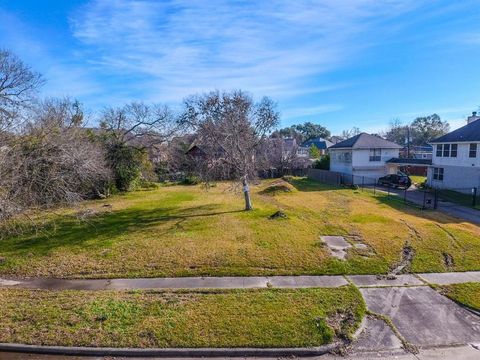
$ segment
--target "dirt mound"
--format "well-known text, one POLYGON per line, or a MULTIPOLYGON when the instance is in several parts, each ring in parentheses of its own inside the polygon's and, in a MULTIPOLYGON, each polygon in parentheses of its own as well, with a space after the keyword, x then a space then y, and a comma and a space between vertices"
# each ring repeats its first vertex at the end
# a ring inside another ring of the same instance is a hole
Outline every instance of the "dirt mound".
POLYGON ((275 195, 285 193, 289 193, 291 192, 295 189, 292 185, 285 181, 282 180, 271 184, 261 191, 260 190, 260 194, 265 195, 275 195))
POLYGON ((275 219, 282 218, 286 219, 287 217, 287 216, 284 212, 280 211, 278 211, 273 214, 269 216, 269 219, 275 219))

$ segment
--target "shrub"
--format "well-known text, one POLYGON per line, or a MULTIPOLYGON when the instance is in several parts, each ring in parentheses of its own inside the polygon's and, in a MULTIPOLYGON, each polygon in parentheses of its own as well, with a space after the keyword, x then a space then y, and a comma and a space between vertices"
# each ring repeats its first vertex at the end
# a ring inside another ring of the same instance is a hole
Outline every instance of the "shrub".
POLYGON ((142 178, 138 181, 137 186, 139 188, 145 190, 151 190, 156 189, 158 188, 158 184, 152 181, 147 180, 147 179, 142 178))
POLYGON ((107 151, 107 160, 113 172, 116 187, 120 191, 129 191, 134 189, 137 187, 142 175, 142 169, 146 166, 147 156, 146 152, 124 144, 119 143, 108 146, 107 151))
POLYGON ((316 160, 313 164, 313 168, 317 169, 328 170, 330 169, 330 157, 328 154, 323 156, 320 159, 316 160))
POLYGON ((183 178, 179 183, 179 184, 184 185, 196 185, 201 183, 201 179, 197 176, 193 175, 191 175, 183 178))

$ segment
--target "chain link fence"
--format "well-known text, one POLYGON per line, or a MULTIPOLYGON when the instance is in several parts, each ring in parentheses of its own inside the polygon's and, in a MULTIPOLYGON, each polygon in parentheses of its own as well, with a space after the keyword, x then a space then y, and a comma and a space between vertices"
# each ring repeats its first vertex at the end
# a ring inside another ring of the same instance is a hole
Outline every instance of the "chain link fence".
POLYGON ((350 188, 362 191, 368 191, 372 193, 374 197, 382 198, 409 205, 422 209, 436 209, 438 204, 438 192, 434 189, 411 187, 407 189, 395 187, 379 185, 378 178, 348 174, 344 173, 325 170, 313 169, 309 169, 306 175, 310 178, 320 182, 345 188, 350 188))
POLYGON ((442 206, 448 206, 448 204, 455 204, 474 208, 480 210, 480 189, 476 187, 469 188, 464 188, 442 189, 436 189, 438 201, 442 203, 442 206))

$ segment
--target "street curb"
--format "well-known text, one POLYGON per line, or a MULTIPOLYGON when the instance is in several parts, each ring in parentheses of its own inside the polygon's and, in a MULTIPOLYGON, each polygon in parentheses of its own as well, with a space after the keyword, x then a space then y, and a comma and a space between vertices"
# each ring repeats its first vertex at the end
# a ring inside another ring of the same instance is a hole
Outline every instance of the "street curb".
POLYGON ((363 332, 366 328, 368 315, 365 315, 362 320, 358 328, 355 332, 352 337, 354 341, 358 339, 358 338, 363 332))
POLYGON ((77 347, 53 346, 43 346, 8 343, 0 343, 0 352, 11 352, 54 355, 77 356, 105 356, 128 357, 268 357, 307 356, 317 356, 326 354, 336 350, 344 344, 338 341, 334 343, 317 347, 305 348, 161 348, 141 349, 137 348, 77 347))

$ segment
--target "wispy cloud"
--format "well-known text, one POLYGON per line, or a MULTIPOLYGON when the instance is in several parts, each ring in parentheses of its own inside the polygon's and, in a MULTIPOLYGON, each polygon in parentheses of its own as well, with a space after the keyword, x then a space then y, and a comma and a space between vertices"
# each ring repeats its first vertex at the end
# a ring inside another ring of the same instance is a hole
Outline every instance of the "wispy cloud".
POLYGON ((466 33, 461 35, 457 37, 457 40, 461 43, 469 45, 480 45, 480 32, 476 33, 466 33))
POLYGON ((14 15, 0 9, 0 31, 8 35, 8 37, 2 41, 2 45, 10 49, 15 49, 15 53, 23 59, 29 59, 30 64, 34 70, 41 72, 43 76, 47 81, 43 89, 43 95, 48 96, 68 96, 81 97, 94 96, 104 92, 105 90, 97 80, 92 75, 87 68, 64 58, 60 59, 52 54, 47 44, 38 41, 33 34, 35 33, 34 29, 14 15))
POLYGON ((341 110, 345 107, 338 104, 325 104, 321 105, 312 107, 303 107, 291 108, 287 109, 282 112, 282 116, 285 120, 305 117, 323 114, 341 110))
POLYGON ((86 5, 70 17, 73 35, 83 44, 83 54, 95 68, 108 70, 112 77, 139 80, 129 82, 131 94, 142 94, 144 99, 154 101, 177 101, 188 94, 215 89, 243 88, 259 95, 266 94, 280 99, 323 91, 317 82, 311 81, 313 77, 337 68, 348 62, 352 55, 369 44, 367 36, 362 43, 354 41, 364 34, 375 24, 410 10, 416 1, 332 0, 295 2, 291 1, 258 2, 206 1, 174 0, 170 1, 95 0, 86 5))

